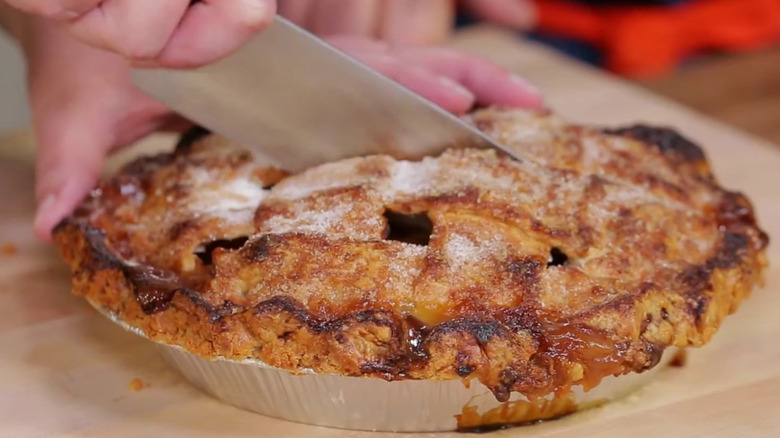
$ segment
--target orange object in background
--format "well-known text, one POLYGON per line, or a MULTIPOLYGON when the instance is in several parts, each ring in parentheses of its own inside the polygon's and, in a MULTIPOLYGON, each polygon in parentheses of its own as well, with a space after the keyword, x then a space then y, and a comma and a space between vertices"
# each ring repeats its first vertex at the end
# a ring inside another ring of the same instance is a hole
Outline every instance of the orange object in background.
POLYGON ((659 75, 673 68, 687 56, 706 50, 741 51, 770 46, 780 41, 780 0, 696 0, 673 6, 589 6, 563 0, 534 0, 537 8, 537 30, 541 32, 584 41, 602 50, 605 58, 604 67, 618 74, 635 77, 642 77, 659 75))

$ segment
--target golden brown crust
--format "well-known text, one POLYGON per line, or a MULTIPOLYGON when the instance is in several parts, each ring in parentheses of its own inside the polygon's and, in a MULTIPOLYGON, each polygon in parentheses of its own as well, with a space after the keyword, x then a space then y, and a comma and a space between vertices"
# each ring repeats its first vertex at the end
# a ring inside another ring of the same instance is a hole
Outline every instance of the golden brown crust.
POLYGON ((54 237, 73 271, 74 292, 115 313, 154 340, 179 345, 203 357, 254 358, 287 370, 416 379, 478 379, 504 401, 513 390, 532 397, 566 390, 573 385, 594 386, 604 377, 653 367, 666 346, 702 346, 763 276, 767 236, 758 228, 747 198, 719 188, 700 149, 672 131, 641 126, 607 132, 568 124, 548 114, 489 108, 469 116, 477 126, 533 159, 534 165, 521 165, 490 150, 451 150, 420 162, 400 162, 385 156, 357 158, 321 166, 291 177, 262 165, 241 149, 205 132, 192 133, 172 153, 138 160, 101 185, 74 215, 58 226, 54 237))

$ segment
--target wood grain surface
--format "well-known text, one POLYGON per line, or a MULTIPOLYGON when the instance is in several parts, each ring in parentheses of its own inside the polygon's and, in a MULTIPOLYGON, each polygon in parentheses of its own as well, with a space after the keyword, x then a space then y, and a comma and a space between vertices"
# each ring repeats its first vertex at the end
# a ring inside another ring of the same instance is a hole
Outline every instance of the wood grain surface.
MULTIPOLYGON (((288 423, 244 412, 202 395, 166 368, 149 343, 114 326, 69 293, 69 273, 53 249, 35 241, 31 228, 33 209, 33 141, 27 128, 0 135, 0 437, 208 437, 213 436, 301 438, 351 437, 358 438, 387 438, 401 435, 342 431, 288 423), (138 392, 130 389, 135 378, 144 384, 138 392)), ((769 272, 765 289, 758 290, 723 326, 711 344, 690 353, 686 366, 665 370, 656 381, 622 401, 541 425, 498 432, 490 436, 513 437, 779 437, 780 429, 780 268, 769 272)), ((780 238, 780 149, 670 103, 651 94, 492 29, 480 28, 459 36, 456 46, 483 54, 532 79, 549 97, 549 106, 574 121, 612 126, 637 121, 673 126, 704 146, 721 181, 728 187, 745 191, 757 206, 759 220, 772 237, 780 238)), ((173 138, 158 136, 116 158, 113 164, 140 150, 171 147, 173 138)), ((772 265, 780 265, 780 253, 773 243, 769 249, 772 265)), ((438 434, 443 437, 464 435, 438 434)))
POLYGON ((639 82, 643 86, 652 91, 694 108, 718 120, 755 134, 775 143, 780 143, 780 124, 777 119, 780 115, 780 45, 767 49, 735 55, 720 54, 705 58, 673 71, 662 77, 639 82))

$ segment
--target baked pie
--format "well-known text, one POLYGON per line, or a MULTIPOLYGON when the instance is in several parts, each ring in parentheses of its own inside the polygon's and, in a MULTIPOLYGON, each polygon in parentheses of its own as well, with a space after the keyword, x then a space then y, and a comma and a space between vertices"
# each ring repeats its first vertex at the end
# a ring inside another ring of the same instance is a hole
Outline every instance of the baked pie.
POLYGON ((55 241, 72 269, 74 292, 114 314, 155 341, 175 345, 203 358, 256 359, 280 369, 389 379, 479 380, 502 402, 515 391, 531 398, 565 393, 575 384, 593 388, 602 378, 653 368, 666 348, 704 345, 763 277, 768 237, 757 225, 749 199, 719 186, 700 148, 671 130, 642 126, 606 130, 570 124, 549 113, 490 108, 466 116, 471 123, 531 159, 523 164, 493 150, 455 149, 414 162, 383 156, 358 157, 315 167, 294 176, 268 166, 241 147, 198 128, 186 134, 173 152, 139 158, 95 189, 74 214, 55 227, 55 241))

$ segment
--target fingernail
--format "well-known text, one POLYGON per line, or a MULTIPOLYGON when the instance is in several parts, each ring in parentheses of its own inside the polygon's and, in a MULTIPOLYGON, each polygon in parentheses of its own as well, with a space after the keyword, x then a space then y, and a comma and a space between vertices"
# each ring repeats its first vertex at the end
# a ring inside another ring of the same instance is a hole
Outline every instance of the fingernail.
POLYGON ((440 76, 439 75, 438 79, 441 84, 446 86, 461 95, 470 99, 474 99, 475 95, 471 91, 454 81, 446 77, 440 76))
POLYGON ((541 91, 537 87, 521 76, 514 74, 510 74, 510 81, 525 89, 526 92, 533 94, 541 95, 541 91))

